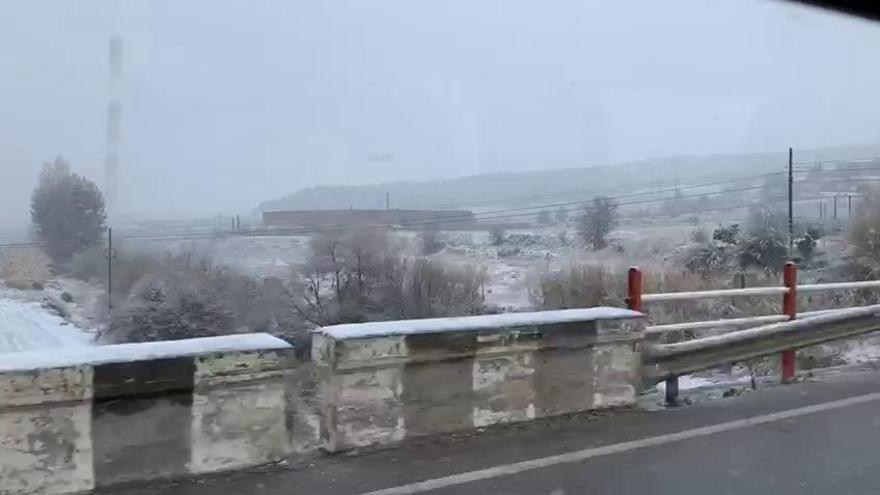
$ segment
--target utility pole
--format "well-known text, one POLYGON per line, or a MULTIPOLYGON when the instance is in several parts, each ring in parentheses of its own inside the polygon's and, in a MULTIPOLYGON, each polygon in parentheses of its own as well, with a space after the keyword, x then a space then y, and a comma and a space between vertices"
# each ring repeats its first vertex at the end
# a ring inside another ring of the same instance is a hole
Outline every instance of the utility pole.
POLYGON ((838 197, 837 195, 834 196, 833 205, 833 219, 836 221, 838 217, 837 201, 838 197))
POLYGON ((385 208, 386 210, 390 210, 390 194, 391 193, 387 192, 385 194, 385 208))
POLYGON ((793 219, 793 150, 790 146, 789 150, 788 171, 788 219, 789 241, 789 257, 791 257, 793 250, 793 226, 794 228, 793 219))
POLYGON ((847 196, 848 202, 847 200, 848 206, 847 204, 848 212, 847 219, 851 218, 852 212, 852 198, 851 194, 848 194, 847 196))

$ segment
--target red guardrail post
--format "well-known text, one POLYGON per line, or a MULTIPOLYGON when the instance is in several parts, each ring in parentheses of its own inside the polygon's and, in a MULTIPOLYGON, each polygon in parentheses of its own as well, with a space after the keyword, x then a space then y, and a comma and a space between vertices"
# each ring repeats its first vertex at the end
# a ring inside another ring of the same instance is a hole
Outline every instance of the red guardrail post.
MULTIPOLYGON (((628 308, 635 311, 642 311, 642 294, 643 286, 642 273, 640 269, 636 267, 630 267, 628 271, 627 298, 626 300, 628 308)), ((673 377, 665 380, 665 400, 667 405, 677 405, 678 391, 678 377, 673 377)))
MULTIPOLYGON (((797 296, 797 265, 793 262, 787 262, 784 267, 783 276, 783 282, 788 291, 783 297, 783 314, 787 315, 792 320, 796 318, 797 296)), ((782 382, 794 380, 796 373, 796 354, 794 350, 787 350, 782 352, 781 363, 782 382)))
POLYGON ((641 311, 642 306, 641 302, 642 290, 642 273, 638 267, 630 267, 628 271, 628 282, 626 303, 628 308, 635 311, 641 311))

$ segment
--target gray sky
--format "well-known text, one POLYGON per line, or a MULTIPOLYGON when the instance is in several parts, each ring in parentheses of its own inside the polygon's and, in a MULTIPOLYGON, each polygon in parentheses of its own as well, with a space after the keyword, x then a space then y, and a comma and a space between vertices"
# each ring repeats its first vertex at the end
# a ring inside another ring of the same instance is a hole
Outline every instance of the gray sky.
POLYGON ((248 212, 260 202, 310 185, 373 183, 389 180, 451 177, 476 173, 592 165, 671 154, 757 151, 877 141, 880 112, 880 25, 770 0, 664 0, 617 2, 573 0, 150 0, 2 0, 0 14, 0 226, 27 220, 28 199, 41 163, 63 153, 77 171, 103 183, 108 89, 107 37, 117 31, 124 39, 124 60, 120 211, 154 218, 248 212))

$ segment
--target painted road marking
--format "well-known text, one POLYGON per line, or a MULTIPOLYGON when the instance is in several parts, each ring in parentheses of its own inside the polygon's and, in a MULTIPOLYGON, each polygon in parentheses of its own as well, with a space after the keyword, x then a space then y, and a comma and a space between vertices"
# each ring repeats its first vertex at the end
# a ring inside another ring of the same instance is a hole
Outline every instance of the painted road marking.
POLYGON ((758 425, 766 424, 816 413, 833 410, 880 400, 880 393, 873 393, 784 411, 756 416, 678 432, 570 452, 562 454, 535 459, 446 476, 389 488, 358 494, 362 495, 401 495, 414 494, 467 483, 512 475, 532 470, 563 464, 577 462, 593 458, 705 436, 758 425))

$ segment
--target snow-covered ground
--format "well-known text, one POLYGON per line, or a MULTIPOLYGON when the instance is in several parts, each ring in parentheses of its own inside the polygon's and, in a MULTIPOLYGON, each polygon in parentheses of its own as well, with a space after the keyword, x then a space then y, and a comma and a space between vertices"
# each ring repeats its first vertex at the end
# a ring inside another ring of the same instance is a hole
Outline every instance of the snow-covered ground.
POLYGON ((192 241, 167 241, 163 240, 141 243, 141 247, 148 251, 175 253, 188 251, 208 256, 216 263, 230 267, 242 273, 256 277, 265 277, 269 276, 285 278, 289 277, 293 268, 304 263, 308 254, 309 236, 260 236, 246 237, 242 236, 192 241))
POLYGON ((842 357, 848 364, 861 364, 872 363, 880 360, 880 338, 876 337, 869 337, 869 338, 861 340, 847 342, 847 348, 843 353, 842 357))
POLYGON ((0 353, 46 349, 78 347, 90 345, 94 338, 94 334, 81 330, 64 319, 52 313, 39 303, 0 297, 0 353))

